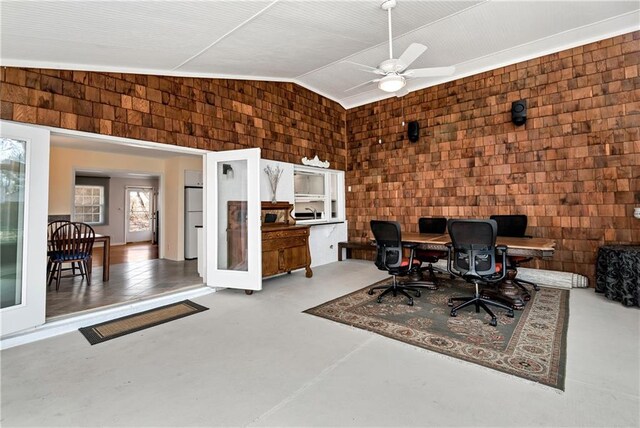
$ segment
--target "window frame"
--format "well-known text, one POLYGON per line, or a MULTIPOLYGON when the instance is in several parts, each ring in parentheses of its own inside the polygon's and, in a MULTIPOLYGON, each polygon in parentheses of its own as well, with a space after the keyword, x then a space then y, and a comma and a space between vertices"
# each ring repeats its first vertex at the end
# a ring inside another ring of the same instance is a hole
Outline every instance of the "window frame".
POLYGON ((73 193, 73 216, 74 221, 79 221, 94 226, 105 226, 109 224, 108 218, 109 202, 109 177, 96 177, 76 176, 76 180, 74 184, 73 193), (99 189, 100 197, 100 201, 99 205, 90 204, 86 205, 78 205, 76 201, 77 196, 86 197, 96 197, 93 195, 78 195, 78 190, 81 188, 88 188, 99 189), (77 210, 81 207, 98 207, 99 222, 87 221, 85 216, 92 216, 96 213, 82 213, 77 210))

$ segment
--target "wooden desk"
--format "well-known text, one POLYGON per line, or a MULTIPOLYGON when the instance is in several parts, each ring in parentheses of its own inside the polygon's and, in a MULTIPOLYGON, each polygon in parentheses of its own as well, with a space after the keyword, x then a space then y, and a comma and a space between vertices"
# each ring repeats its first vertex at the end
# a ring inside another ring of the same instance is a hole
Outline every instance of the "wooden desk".
POLYGON ((107 235, 95 234, 95 238, 94 243, 102 242, 104 246, 102 253, 102 261, 103 273, 102 278, 103 282, 109 281, 110 259, 110 236, 107 235))
MULTIPOLYGON (((497 237, 496 245, 505 245, 508 247, 507 254, 511 256, 519 256, 548 259, 552 257, 555 250, 555 240, 544 238, 526 238, 504 237, 497 237)), ((402 235, 402 241, 406 243, 415 244, 419 244, 421 248, 439 251, 447 251, 446 244, 452 241, 448 234, 423 234, 412 232, 404 232, 402 235)))
MULTIPOLYGON (((507 255, 546 259, 552 257, 555 250, 555 240, 544 238, 531 238, 497 237, 496 245, 507 245, 507 255)), ((490 288, 482 291, 484 297, 500 300, 516 309, 522 309, 528 299, 528 294, 524 293, 511 282, 518 272, 514 269, 507 269, 505 280, 498 286, 492 289, 490 288)), ((452 241, 448 234, 423 234, 412 232, 406 232, 401 234, 403 243, 413 244, 417 244, 422 248, 430 250, 443 251, 448 251, 446 244, 452 241)))

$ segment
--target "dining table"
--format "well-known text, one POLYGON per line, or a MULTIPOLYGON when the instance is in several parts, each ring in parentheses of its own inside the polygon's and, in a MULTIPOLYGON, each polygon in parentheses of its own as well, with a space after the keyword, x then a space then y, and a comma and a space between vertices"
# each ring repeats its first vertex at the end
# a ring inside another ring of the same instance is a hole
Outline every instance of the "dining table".
MULTIPOLYGON (((102 265, 103 269, 102 278, 103 282, 109 281, 110 259, 110 235, 95 234, 94 241, 94 245, 99 242, 103 243, 102 260, 102 265)), ((49 238, 49 245, 51 241, 49 238)))
MULTIPOLYGON (((507 245, 507 256, 526 257, 536 259, 549 259, 553 257, 556 243, 553 239, 533 237, 503 237, 497 236, 496 245, 507 245)), ((500 284, 493 288, 487 288, 482 292, 485 297, 502 301, 515 309, 523 309, 528 299, 527 295, 512 282, 518 271, 508 266, 505 279, 500 284)), ((440 251, 448 251, 447 243, 451 242, 450 234, 433 234, 410 232, 403 232, 401 237, 403 244, 416 244, 422 249, 440 251)))
POLYGON ((104 282, 109 281, 110 259, 110 235, 95 234, 95 239, 94 244, 99 242, 103 243, 102 259, 103 273, 102 277, 104 282))

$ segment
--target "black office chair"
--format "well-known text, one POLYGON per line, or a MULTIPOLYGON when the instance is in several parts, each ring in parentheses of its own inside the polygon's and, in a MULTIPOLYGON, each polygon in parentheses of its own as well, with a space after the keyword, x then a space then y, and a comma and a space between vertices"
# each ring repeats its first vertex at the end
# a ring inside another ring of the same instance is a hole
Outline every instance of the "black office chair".
MULTIPOLYGON (((422 268, 422 271, 428 271, 433 281, 437 281, 435 274, 435 272, 446 273, 446 272, 432 265, 438 261, 437 260, 446 258, 448 253, 443 251, 415 249, 415 258, 424 263, 429 263, 426 267, 422 268)), ((446 233, 447 219, 442 217, 437 217, 431 218, 423 217, 419 219, 419 233, 442 234, 446 233)))
POLYGON ((386 271, 393 276, 393 281, 391 285, 380 286, 372 287, 368 292, 369 295, 373 295, 375 290, 384 290, 378 297, 377 302, 381 303, 384 296, 390 293, 395 297, 398 293, 408 297, 408 305, 413 306, 413 298, 406 292, 409 291, 415 292, 415 297, 420 297, 421 294, 419 288, 425 288, 434 289, 434 285, 428 282, 416 281, 406 283, 397 281, 397 276, 405 276, 414 270, 420 268, 421 262, 414 258, 414 250, 417 245, 402 245, 401 232, 400 223, 392 221, 384 221, 372 220, 370 224, 376 243, 377 251, 375 263, 378 269, 386 271), (410 258, 403 257, 403 248, 410 248, 410 258), (425 284, 427 287, 420 287, 419 284, 425 284))
POLYGON ((448 270, 451 274, 462 278, 475 285, 475 293, 473 297, 458 297, 449 299, 449 306, 453 306, 455 301, 463 302, 451 308, 451 317, 457 316, 457 311, 470 305, 474 305, 477 313, 481 308, 491 316, 490 325, 497 326, 497 318, 488 306, 493 306, 506 310, 509 317, 514 317, 513 309, 506 305, 492 300, 482 298, 479 288, 480 284, 497 284, 505 278, 506 254, 507 246, 496 246, 497 226, 495 220, 464 220, 450 219, 448 223, 448 229, 452 242, 447 244, 449 250, 448 257, 448 270), (496 255, 500 255, 500 261, 496 261, 496 255))
MULTIPOLYGON (((496 221, 498 230, 496 235, 507 237, 523 237, 532 238, 526 234, 527 222, 527 215, 493 215, 489 218, 496 221)), ((523 300, 530 300, 530 294, 524 284, 530 285, 538 292, 539 286, 532 282, 517 278, 517 268, 523 263, 529 262, 533 258, 520 256, 507 256, 507 269, 511 269, 515 271, 516 276, 512 279, 512 283, 521 289, 524 293, 523 300)))

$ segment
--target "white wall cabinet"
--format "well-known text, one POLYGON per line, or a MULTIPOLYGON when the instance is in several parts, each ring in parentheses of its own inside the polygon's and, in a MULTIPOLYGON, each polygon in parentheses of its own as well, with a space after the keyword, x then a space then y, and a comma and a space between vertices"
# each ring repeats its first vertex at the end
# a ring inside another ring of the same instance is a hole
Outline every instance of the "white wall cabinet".
POLYGON ((295 165, 294 170, 294 216, 297 221, 309 224, 345 221, 344 171, 331 170, 295 165))
POLYGON ((260 166, 260 193, 262 201, 272 201, 272 193, 269 181, 265 169, 268 165, 273 169, 279 167, 283 172, 277 188, 276 200, 294 204, 297 223, 311 225, 309 242, 312 266, 318 266, 337 261, 337 242, 347 241, 347 224, 345 220, 345 204, 344 171, 317 168, 269 160, 261 159, 260 166), (316 218, 312 218, 315 208, 316 218))

